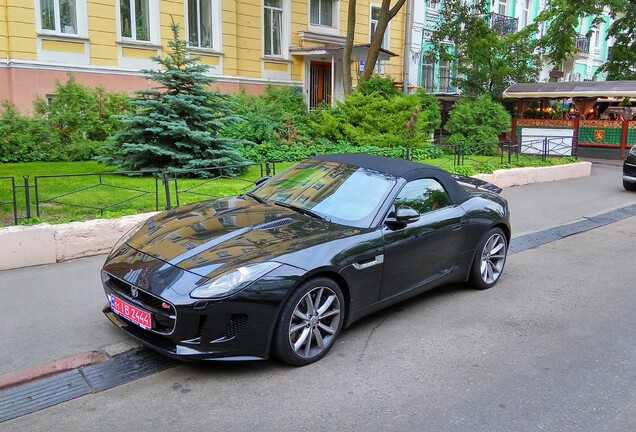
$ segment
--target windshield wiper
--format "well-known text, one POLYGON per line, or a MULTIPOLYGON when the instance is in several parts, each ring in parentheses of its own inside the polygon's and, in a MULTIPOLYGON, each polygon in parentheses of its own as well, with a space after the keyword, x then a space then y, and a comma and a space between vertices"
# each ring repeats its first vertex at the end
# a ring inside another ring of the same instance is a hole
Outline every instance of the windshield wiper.
POLYGON ((318 219, 330 222, 328 218, 320 214, 309 209, 304 208, 287 203, 279 201, 275 201, 275 204, 292 210, 309 216, 318 219))
POLYGON ((268 204, 266 200, 250 192, 246 193, 245 192, 244 196, 248 196, 252 198, 258 202, 262 204, 268 204))

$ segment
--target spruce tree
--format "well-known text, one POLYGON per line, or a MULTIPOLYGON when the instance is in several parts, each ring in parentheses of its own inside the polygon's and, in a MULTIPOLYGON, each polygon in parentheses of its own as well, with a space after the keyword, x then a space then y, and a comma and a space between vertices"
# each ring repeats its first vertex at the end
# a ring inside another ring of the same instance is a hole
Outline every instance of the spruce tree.
MULTIPOLYGON (((199 62, 200 58, 189 57, 186 48, 186 41, 179 39, 180 26, 173 21, 171 27, 173 38, 168 44, 170 51, 165 58, 152 57, 162 67, 158 70, 142 70, 147 79, 157 82, 160 86, 147 90, 136 91, 130 103, 136 108, 130 114, 122 116, 123 128, 113 137, 115 144, 110 155, 97 158, 110 165, 115 165, 126 171, 151 170, 198 169, 241 164, 247 162, 237 149, 240 141, 232 138, 222 137, 218 132, 225 126, 236 120, 231 111, 231 103, 227 96, 208 87, 215 80, 205 74, 209 67, 199 62)), ((223 171, 226 173, 238 173, 240 168, 223 171)), ((201 170, 200 175, 206 174, 201 170)))

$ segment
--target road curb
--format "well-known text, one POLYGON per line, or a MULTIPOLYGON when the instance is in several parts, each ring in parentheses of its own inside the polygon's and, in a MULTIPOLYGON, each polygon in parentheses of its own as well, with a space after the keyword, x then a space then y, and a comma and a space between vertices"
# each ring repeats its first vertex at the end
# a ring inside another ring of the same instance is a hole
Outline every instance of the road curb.
POLYGON ((64 372, 103 362, 122 354, 139 348, 141 345, 132 340, 126 340, 102 348, 95 351, 84 352, 72 355, 46 363, 7 373, 0 375, 0 390, 16 386, 64 372))
POLYGON ((60 359, 47 363, 0 375, 0 390, 29 382, 55 374, 78 368, 103 361, 109 358, 107 354, 101 351, 91 351, 77 354, 60 359))

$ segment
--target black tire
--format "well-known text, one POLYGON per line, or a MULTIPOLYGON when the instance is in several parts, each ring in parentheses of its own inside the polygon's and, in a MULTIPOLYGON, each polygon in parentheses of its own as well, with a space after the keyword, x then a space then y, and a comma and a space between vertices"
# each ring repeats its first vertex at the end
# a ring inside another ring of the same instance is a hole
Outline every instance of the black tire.
POLYGON ((507 239, 503 231, 499 228, 492 228, 483 236, 478 245, 471 269, 469 281, 473 288, 482 290, 493 287, 498 281, 504 269, 508 248, 507 239))
POLYGON ((295 290, 285 304, 277 321, 273 338, 273 352, 275 356, 285 363, 295 366, 303 366, 316 362, 325 356, 332 347, 342 328, 345 316, 344 299, 340 288, 336 282, 328 278, 323 277, 308 280, 295 290))
POLYGON ((625 180, 623 180, 623 186, 625 190, 630 191, 636 191, 636 183, 629 182, 625 180))

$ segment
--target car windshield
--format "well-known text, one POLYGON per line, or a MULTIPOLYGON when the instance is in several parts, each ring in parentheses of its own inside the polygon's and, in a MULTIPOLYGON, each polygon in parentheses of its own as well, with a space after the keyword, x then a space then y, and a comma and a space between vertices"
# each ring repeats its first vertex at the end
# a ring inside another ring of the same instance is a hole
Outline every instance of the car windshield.
POLYGON ((259 188, 250 194, 256 198, 298 209, 299 211, 315 215, 336 223, 359 227, 368 227, 387 195, 396 183, 395 177, 368 169, 332 162, 316 160, 308 160, 292 167, 268 180, 259 188))

